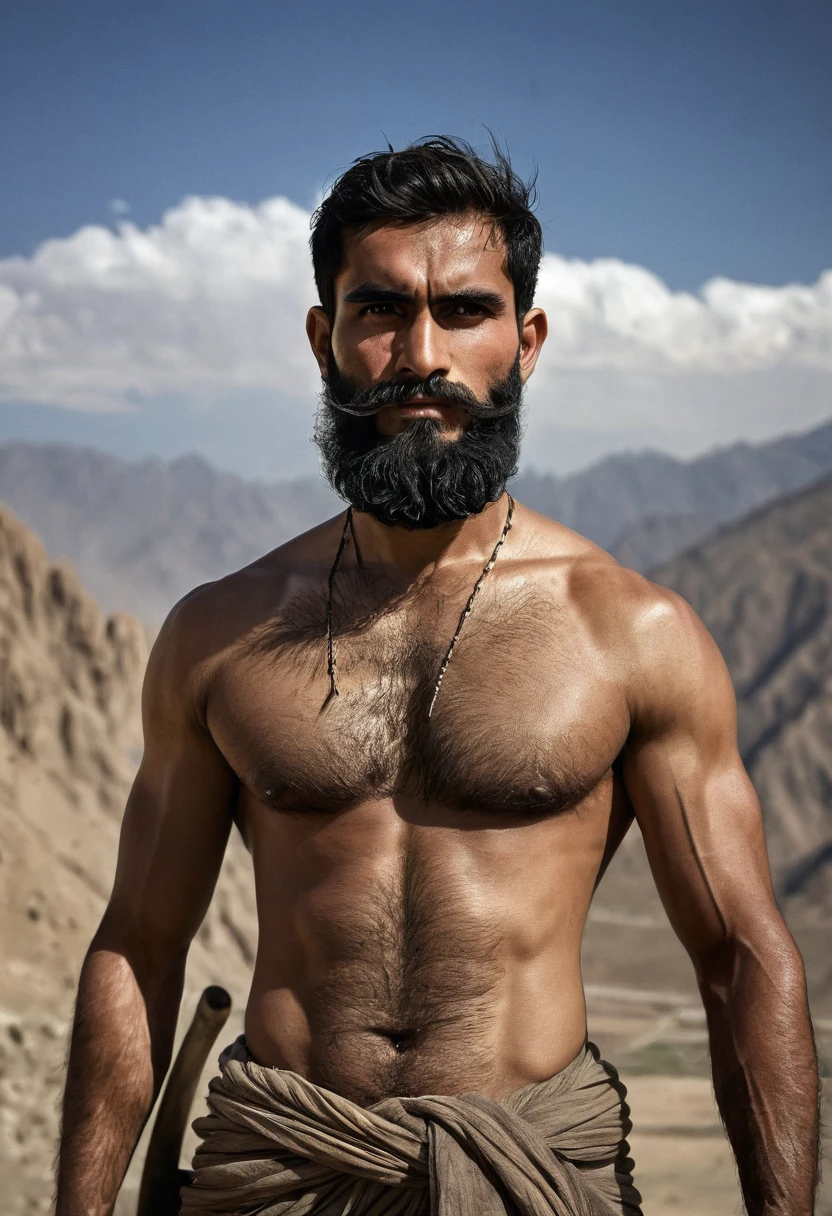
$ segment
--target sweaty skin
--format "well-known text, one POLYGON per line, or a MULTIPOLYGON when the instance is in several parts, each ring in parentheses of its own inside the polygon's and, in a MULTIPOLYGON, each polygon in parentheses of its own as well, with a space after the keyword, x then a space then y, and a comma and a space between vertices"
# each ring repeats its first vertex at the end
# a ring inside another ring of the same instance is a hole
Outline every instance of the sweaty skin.
MULTIPOLYGON (((689 607, 568 530, 518 504, 513 528, 463 630, 430 721, 427 710, 438 667, 468 595, 504 524, 506 495, 475 517, 422 534, 401 534, 356 514, 362 569, 351 544, 343 556, 333 603, 340 695, 322 709, 327 692, 324 589, 343 526, 342 514, 182 601, 165 624, 151 656, 144 693, 145 754, 127 807, 113 895, 83 969, 67 1093, 58 1216, 107 1213, 168 1062, 187 950, 208 906, 229 833, 236 821, 254 861, 260 939, 244 1030, 254 1060, 289 1069, 363 1104, 391 1095, 480 1091, 495 1098, 563 1069, 587 1036, 579 952, 587 911, 598 879, 635 815, 670 920, 694 962, 708 1017, 718 1097, 737 1156, 750 1215, 810 1216, 814 1179, 817 1084, 801 959, 774 903, 758 803, 737 752, 733 691, 719 652, 689 607)), ((447 232, 445 243, 419 233, 389 279, 412 296, 392 322, 343 314, 333 331, 313 317, 313 342, 324 357, 331 340, 342 369, 360 382, 439 368, 481 395, 516 352, 517 322, 507 307, 514 338, 480 375, 469 323, 435 321, 432 258, 454 270, 454 247, 469 259, 455 282, 497 283, 502 270, 447 232)), ((389 228, 374 250, 352 252, 340 289, 383 276, 389 228)), ((529 313, 520 347, 527 364, 537 320, 529 313)), ((379 418, 380 430, 406 425, 406 410, 379 418)), ((443 415, 450 440, 465 420, 443 415)))

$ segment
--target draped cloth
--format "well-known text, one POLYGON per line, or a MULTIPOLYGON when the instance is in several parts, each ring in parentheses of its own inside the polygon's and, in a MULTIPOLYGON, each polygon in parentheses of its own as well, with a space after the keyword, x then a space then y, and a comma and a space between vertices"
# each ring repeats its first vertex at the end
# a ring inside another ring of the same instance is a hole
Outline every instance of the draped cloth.
POLYGON ((366 1109, 287 1070, 258 1065, 248 1056, 242 1036, 220 1056, 220 1075, 210 1082, 208 1115, 192 1124, 202 1140, 194 1157, 195 1180, 182 1190, 182 1216, 262 1214, 268 1216, 641 1216, 640 1197, 634 1187, 626 1138, 631 1128, 623 1084, 590 1043, 575 1060, 549 1080, 524 1086, 499 1101, 477 1094, 387 1098, 366 1109))

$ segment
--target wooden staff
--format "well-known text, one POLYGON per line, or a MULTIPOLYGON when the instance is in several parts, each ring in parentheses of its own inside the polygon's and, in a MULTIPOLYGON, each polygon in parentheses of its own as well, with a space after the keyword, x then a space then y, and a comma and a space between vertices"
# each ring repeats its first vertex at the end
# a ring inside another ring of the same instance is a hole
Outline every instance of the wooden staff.
POLYGON ((170 1073, 157 1113, 144 1164, 136 1216, 178 1216, 180 1209, 180 1187, 192 1180, 194 1174, 179 1167, 182 1142, 196 1087, 209 1053, 231 1010, 231 998, 226 990, 218 986, 209 986, 203 991, 190 1026, 183 1040, 170 1073))

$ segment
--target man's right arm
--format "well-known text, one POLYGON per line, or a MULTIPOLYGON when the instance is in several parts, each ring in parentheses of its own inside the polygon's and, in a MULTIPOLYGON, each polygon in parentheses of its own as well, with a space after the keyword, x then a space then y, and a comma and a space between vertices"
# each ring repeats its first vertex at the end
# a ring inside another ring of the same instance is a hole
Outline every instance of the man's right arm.
POLYGON ((82 968, 72 1036, 63 1111, 56 1216, 110 1216, 128 1164, 170 1062, 188 947, 207 910, 227 843, 237 782, 202 722, 194 652, 199 643, 200 605, 192 599, 182 602, 164 625, 150 658, 143 691, 144 755, 124 814, 113 893, 82 968))

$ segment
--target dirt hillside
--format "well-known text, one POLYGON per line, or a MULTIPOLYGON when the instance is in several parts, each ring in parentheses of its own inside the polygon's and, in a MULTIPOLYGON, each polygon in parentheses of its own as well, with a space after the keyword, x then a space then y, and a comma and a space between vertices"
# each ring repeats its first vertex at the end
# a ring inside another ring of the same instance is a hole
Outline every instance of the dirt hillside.
MULTIPOLYGON (((58 1092, 66 1035, 81 959, 103 909, 112 877, 120 818, 140 748, 138 702, 148 643, 140 623, 125 615, 104 616, 68 566, 50 563, 37 538, 8 512, 0 509, 0 871, 3 894, 0 934, 5 976, 0 1005, 0 1186, 5 1214, 48 1211, 58 1092)), ((231 988, 238 1005, 244 1000, 256 940, 246 852, 234 840, 212 910, 196 941, 189 966, 187 1004, 206 982, 222 982, 231 988)))

